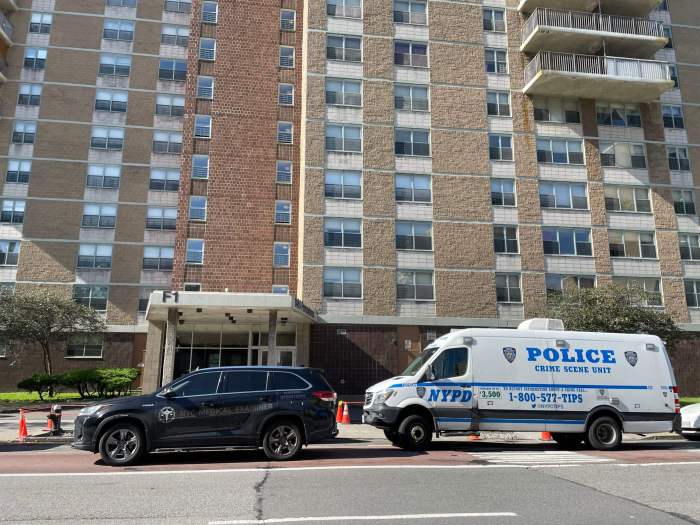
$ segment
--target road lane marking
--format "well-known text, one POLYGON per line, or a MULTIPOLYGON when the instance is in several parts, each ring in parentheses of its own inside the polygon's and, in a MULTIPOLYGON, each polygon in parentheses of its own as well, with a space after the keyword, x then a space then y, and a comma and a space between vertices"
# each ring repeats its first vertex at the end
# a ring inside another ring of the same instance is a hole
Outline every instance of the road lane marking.
POLYGON ((517 514, 510 512, 492 512, 490 513, 453 513, 431 514, 395 515, 361 516, 338 516, 316 517, 279 518, 242 520, 218 521, 209 522, 209 525, 257 525, 289 523, 310 522, 353 521, 407 520, 426 519, 478 518, 495 517, 517 517, 517 514))
POLYGON ((472 453, 477 459, 487 461, 494 464, 513 464, 536 465, 550 464, 555 465, 590 463, 601 463, 614 461, 614 459, 597 457, 591 456, 570 451, 536 451, 534 452, 494 452, 472 453))

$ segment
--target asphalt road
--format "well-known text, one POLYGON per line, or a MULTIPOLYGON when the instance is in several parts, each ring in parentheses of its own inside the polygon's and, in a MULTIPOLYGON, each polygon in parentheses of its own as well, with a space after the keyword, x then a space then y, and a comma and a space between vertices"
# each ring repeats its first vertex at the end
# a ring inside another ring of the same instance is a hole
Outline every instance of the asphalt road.
POLYGON ((0 523, 201 524, 313 523, 350 524, 381 523, 394 524, 609 524, 700 524, 700 445, 681 441, 633 443, 614 453, 560 451, 551 444, 536 443, 442 442, 427 454, 414 454, 398 450, 379 439, 349 439, 309 448, 301 461, 273 465, 254 452, 155 455, 138 467, 117 470, 100 464, 98 456, 61 447, 0 447, 0 523))

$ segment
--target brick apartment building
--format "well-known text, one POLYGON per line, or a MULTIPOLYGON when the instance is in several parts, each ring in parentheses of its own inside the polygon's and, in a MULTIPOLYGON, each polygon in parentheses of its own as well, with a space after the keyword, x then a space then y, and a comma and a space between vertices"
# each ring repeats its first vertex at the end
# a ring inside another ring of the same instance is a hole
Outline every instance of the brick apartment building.
MULTIPOLYGON (((71 341, 55 351, 63 366, 144 365, 144 389, 202 365, 275 363, 320 366, 340 393, 360 393, 367 385, 401 370, 426 342, 456 326, 514 326, 523 318, 543 315, 547 292, 573 286, 636 282, 652 293, 651 307, 665 307, 691 334, 700 328, 700 227, 696 206, 696 167, 700 165, 700 10, 693 0, 308 0, 211 1, 207 0, 0 0, 12 27, 4 84, 0 89, 0 154, 4 166, 0 236, 0 280, 8 286, 55 286, 104 311, 111 330, 101 338, 71 341)), ((677 375, 684 392, 699 388, 698 346, 691 341, 677 351, 677 375)), ((0 385, 10 387, 37 365, 17 358, 8 344, 0 364, 0 385)))

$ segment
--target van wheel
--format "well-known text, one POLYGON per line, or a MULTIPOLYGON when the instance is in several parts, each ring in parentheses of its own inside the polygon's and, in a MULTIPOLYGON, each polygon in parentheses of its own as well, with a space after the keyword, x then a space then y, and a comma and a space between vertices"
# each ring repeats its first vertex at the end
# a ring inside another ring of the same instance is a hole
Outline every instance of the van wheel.
POLYGON ((263 450, 268 458, 275 461, 281 461, 290 460, 297 456, 301 449, 302 445, 302 434, 298 425, 290 421, 278 421, 269 426, 266 430, 263 439, 263 450))
POLYGON ((399 435, 397 431, 392 429, 384 429, 384 434, 387 440, 389 440, 392 444, 393 445, 399 445, 400 439, 399 435))
POLYGON ((593 421, 590 426, 587 433, 587 440, 594 449, 605 451, 618 449, 622 441, 622 433, 620 425, 616 420, 608 416, 603 416, 593 421))
POLYGON ((428 448, 432 440, 432 428, 425 418, 419 415, 410 415, 403 420, 398 428, 399 446, 407 450, 416 451, 423 451, 428 448))
POLYGON ((569 449, 573 449, 582 448, 584 444, 584 434, 576 433, 552 433, 552 437, 557 444, 558 445, 563 448, 569 449))
POLYGON ((141 458, 145 452, 145 441, 141 429, 135 425, 127 423, 116 424, 105 431, 102 435, 99 442, 99 452, 104 463, 111 466, 128 466, 136 464, 141 458))
POLYGON ((689 441, 700 441, 700 435, 694 434, 696 435, 682 434, 682 437, 689 441))

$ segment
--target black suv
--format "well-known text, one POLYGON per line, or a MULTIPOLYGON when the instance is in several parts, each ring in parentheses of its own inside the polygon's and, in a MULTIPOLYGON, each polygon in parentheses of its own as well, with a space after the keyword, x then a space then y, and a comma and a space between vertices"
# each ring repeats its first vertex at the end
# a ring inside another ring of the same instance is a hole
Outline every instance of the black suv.
POLYGON ((336 394, 318 369, 291 367, 221 367, 198 370, 176 380, 150 395, 114 399, 94 404, 83 409, 75 420, 73 447, 99 453, 106 464, 118 466, 133 465, 147 452, 165 451, 226 449, 230 448, 255 449, 262 447, 267 457, 273 460, 289 460, 297 455, 303 445, 334 437, 337 433, 335 418, 336 394))

